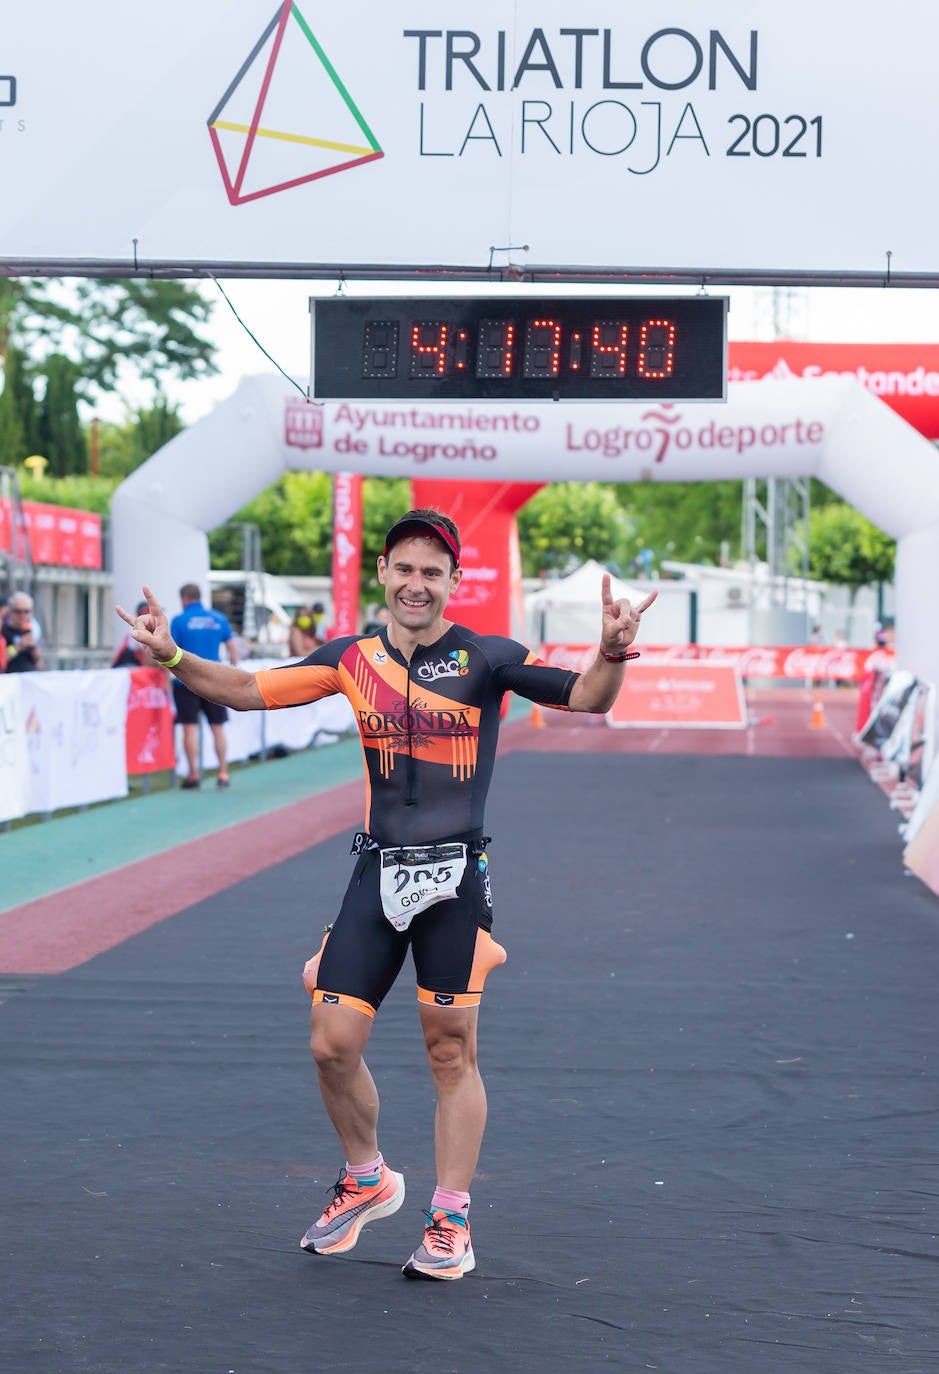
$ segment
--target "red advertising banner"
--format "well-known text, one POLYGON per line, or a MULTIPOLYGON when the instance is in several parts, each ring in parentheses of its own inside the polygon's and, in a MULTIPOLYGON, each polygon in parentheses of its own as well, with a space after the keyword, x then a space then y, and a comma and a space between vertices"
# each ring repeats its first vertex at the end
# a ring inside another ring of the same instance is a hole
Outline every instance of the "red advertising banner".
POLYGON ((412 482, 413 507, 437 509, 450 516, 460 528, 462 581, 448 605, 447 616, 480 634, 495 634, 518 637, 521 631, 517 610, 521 596, 521 569, 518 551, 515 513, 544 483, 461 481, 453 479, 417 479, 412 482))
MULTIPOLYGON (((695 645, 649 646, 639 644, 643 663, 657 665, 687 662, 703 662, 734 667, 742 678, 760 678, 796 681, 832 681, 856 683, 875 670, 891 671, 895 663, 895 653, 886 649, 871 650, 817 646, 709 646, 695 645)), ((583 671, 595 657, 597 646, 547 644, 542 655, 546 662, 555 666, 573 667, 583 671)))
POLYGON ((359 612, 362 534, 362 476, 340 471, 333 476, 333 541, 332 582, 334 617, 330 637, 357 634, 359 626, 359 612))
POLYGON ((137 668, 128 670, 131 678, 126 711, 126 748, 127 772, 129 776, 174 769, 175 763, 172 699, 166 682, 166 674, 158 668, 137 668))
MULTIPOLYGON (((101 517, 94 513, 39 502, 23 501, 21 505, 32 559, 35 564, 97 569, 102 568, 101 517)), ((7 498, 0 500, 0 549, 13 553, 12 504, 7 498)), ((15 551, 21 558, 26 550, 21 546, 15 551)))
POLYGON ((801 379, 840 375, 853 376, 928 439, 939 439, 939 344, 887 344, 877 343, 833 344, 785 341, 763 342, 729 342, 729 380, 733 382, 792 377, 801 379))
POLYGON ((632 663, 627 671, 617 700, 607 715, 608 724, 618 728, 649 727, 687 728, 744 728, 748 721, 741 680, 735 667, 706 661, 695 662, 677 661, 669 664, 632 663))

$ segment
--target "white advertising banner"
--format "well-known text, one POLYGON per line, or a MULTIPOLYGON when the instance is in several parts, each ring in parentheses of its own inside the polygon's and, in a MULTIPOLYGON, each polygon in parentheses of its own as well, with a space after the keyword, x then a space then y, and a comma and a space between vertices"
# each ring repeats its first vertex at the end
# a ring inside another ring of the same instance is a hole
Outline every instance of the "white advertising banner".
POLYGON ((21 674, 28 757, 28 812, 44 812, 126 796, 128 791, 125 735, 126 705, 130 682, 130 673, 105 670, 21 674))
POLYGON ((28 769, 25 721, 21 684, 26 674, 15 674, 10 676, 0 676, 0 822, 23 816, 28 810, 28 769))
POLYGON ((764 383, 760 391, 738 383, 732 410, 719 403, 660 403, 563 406, 538 404, 416 402, 410 406, 360 402, 330 402, 321 407, 319 448, 291 458, 292 466, 335 471, 345 463, 368 475, 492 480, 684 481, 715 477, 742 478, 759 471, 762 476, 815 472, 825 451, 828 398, 823 391, 794 393, 785 383, 764 383))
POLYGON ((447 0, 353 0, 327 7, 310 0, 172 0, 128 6, 121 0, 51 1, 5 8, 0 59, 0 193, 3 203, 2 261, 200 264, 239 272, 252 265, 491 265, 881 272, 928 271, 939 266, 934 228, 939 202, 929 154, 939 143, 939 89, 935 80, 939 6, 910 0, 895 23, 873 2, 846 7, 809 0, 691 3, 542 0, 447 0))
MULTIPOLYGON (((262 747, 262 730, 263 712, 245 712, 229 711, 225 731, 228 763, 241 762, 251 757, 260 755, 262 747)), ((216 770, 218 765, 212 732, 204 718, 200 715, 200 767, 203 773, 216 770)), ((176 725, 174 733, 176 742, 176 772, 178 776, 184 776, 189 772, 182 741, 182 727, 176 725)))

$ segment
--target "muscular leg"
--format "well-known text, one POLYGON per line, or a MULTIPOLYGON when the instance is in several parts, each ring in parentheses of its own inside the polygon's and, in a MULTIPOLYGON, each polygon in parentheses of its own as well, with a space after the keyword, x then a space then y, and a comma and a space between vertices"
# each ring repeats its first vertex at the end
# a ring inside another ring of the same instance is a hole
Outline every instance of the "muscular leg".
POLYGON ((311 1021, 311 1051, 316 1062, 321 1096, 348 1160, 356 1162, 374 1159, 378 1154, 377 1131, 379 1100, 374 1082, 362 1056, 373 1022, 366 1014, 345 1006, 319 1003, 313 1007, 311 1021))
POLYGON ((487 1116, 487 1103, 484 1085, 477 1066, 476 1043, 478 1007, 440 1007, 421 1004, 420 1014, 428 1060, 437 1095, 435 1122, 435 1147, 437 1182, 440 1187, 465 1192, 469 1192, 477 1163, 487 1116))
POLYGON ((183 729, 183 745, 188 767, 190 778, 197 779, 200 775, 200 755, 201 751, 200 728, 198 724, 184 724, 183 729))

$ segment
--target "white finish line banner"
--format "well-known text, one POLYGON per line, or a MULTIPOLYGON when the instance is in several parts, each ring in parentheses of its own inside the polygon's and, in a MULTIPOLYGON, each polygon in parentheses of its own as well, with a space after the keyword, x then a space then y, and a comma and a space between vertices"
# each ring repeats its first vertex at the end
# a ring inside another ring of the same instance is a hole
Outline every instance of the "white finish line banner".
POLYGON ((5 212, 1 263, 94 261, 229 265, 490 265, 543 265, 661 269, 886 270, 910 272, 936 269, 937 183, 922 155, 939 144, 938 5, 911 0, 900 23, 884 23, 882 7, 865 0, 849 9, 808 0, 770 0, 749 9, 735 0, 662 7, 653 1, 519 0, 513 7, 491 0, 400 0, 324 6, 311 0, 172 0, 128 6, 121 0, 53 1, 5 7, 0 53, 0 188, 5 212))

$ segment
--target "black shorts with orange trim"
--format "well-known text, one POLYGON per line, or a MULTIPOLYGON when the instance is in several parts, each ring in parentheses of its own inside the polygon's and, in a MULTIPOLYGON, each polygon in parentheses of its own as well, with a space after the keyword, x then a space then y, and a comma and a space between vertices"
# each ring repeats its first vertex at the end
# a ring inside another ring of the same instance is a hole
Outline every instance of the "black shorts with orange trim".
POLYGON ((373 1016, 398 976, 410 948, 414 961, 419 1001, 432 1006, 470 1006, 479 1004, 488 971, 505 961, 506 951, 491 938, 492 912, 488 855, 469 852, 466 871, 454 898, 441 901, 416 915, 407 931, 396 931, 383 913, 379 891, 380 853, 374 848, 359 856, 339 913, 322 946, 316 971, 313 1001, 348 1005, 373 1016))

